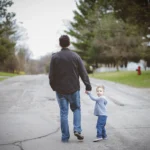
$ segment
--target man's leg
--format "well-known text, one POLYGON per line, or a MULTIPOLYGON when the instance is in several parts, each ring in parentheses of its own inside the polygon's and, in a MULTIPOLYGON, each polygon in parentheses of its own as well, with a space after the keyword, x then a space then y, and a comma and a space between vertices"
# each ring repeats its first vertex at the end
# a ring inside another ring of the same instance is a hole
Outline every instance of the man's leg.
POLYGON ((57 98, 60 109, 60 119, 61 125, 62 139, 63 142, 67 142, 70 137, 69 129, 68 120, 68 102, 64 95, 57 93, 56 94, 57 98))
POLYGON ((71 95, 67 98, 69 98, 71 110, 73 111, 73 119, 74 131, 74 135, 77 136, 78 139, 81 140, 85 138, 81 135, 82 128, 81 130, 81 115, 80 100, 80 95, 79 91, 74 92, 76 93, 70 94, 71 95))

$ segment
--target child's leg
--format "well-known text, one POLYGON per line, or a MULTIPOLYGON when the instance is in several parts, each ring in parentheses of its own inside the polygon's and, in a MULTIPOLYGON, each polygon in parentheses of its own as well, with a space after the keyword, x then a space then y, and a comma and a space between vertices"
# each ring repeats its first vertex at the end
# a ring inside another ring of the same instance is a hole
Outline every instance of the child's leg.
POLYGON ((106 138, 107 136, 105 127, 107 118, 107 116, 103 116, 103 121, 102 134, 102 138, 106 138))
POLYGON ((105 128, 107 116, 98 116, 96 128, 97 128, 97 139, 96 139, 92 142, 97 142, 107 137, 105 128))
POLYGON ((98 116, 96 128, 97 128, 97 138, 102 138, 102 122, 101 124, 102 120, 101 122, 101 116, 98 116))

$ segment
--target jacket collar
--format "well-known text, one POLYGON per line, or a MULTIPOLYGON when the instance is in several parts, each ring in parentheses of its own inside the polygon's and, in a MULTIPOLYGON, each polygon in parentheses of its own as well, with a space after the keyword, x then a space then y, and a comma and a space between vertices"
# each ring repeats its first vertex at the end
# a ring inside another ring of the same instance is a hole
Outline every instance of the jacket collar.
POLYGON ((71 50, 68 48, 62 48, 61 51, 64 50, 71 50))

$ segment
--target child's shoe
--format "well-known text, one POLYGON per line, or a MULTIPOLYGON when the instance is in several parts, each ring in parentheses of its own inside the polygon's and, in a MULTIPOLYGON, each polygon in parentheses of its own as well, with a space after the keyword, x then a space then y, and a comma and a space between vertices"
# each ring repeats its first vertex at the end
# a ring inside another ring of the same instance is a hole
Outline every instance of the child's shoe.
POLYGON ((103 138, 97 138, 93 140, 93 142, 97 142, 103 140, 103 138))
POLYGON ((105 140, 109 139, 107 137, 107 136, 102 138, 105 140))

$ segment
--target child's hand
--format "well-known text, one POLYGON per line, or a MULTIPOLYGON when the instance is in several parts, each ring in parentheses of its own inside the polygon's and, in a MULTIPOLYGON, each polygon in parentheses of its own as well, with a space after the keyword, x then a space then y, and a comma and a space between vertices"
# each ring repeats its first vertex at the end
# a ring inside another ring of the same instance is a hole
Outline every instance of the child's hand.
POLYGON ((85 91, 86 94, 89 94, 89 91, 85 91))

